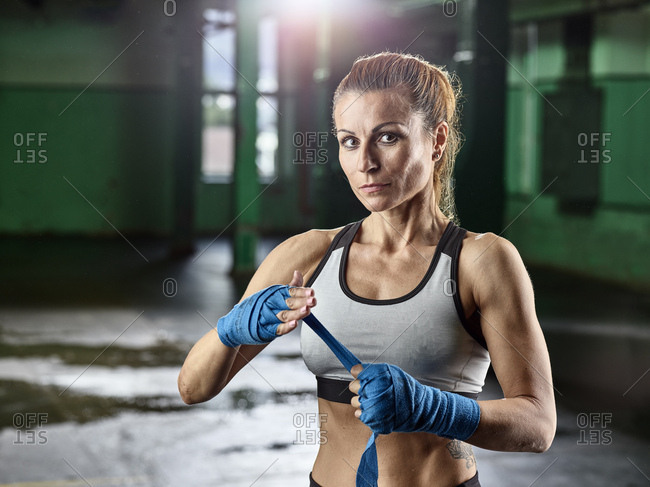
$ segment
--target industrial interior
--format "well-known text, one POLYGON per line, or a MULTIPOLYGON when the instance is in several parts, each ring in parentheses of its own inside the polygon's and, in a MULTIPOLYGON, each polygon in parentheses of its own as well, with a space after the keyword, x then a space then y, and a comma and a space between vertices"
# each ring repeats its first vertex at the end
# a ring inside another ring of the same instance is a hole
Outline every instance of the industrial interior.
MULTIPOLYGON (((189 349, 240 299, 253 272, 271 250, 288 237, 315 228, 337 228, 369 214, 352 193, 338 161, 338 142, 332 134, 332 94, 357 57, 387 50, 415 54, 456 74, 463 88, 461 126, 464 141, 453 173, 460 226, 505 237, 517 247, 534 285, 537 314, 549 349, 558 411, 557 431, 552 447, 544 453, 505 453, 474 448, 482 486, 642 486, 650 484, 650 167, 647 143, 650 120, 650 1, 510 0, 313 0, 194 0, 11 0, 0 3, 0 345, 0 486, 305 486, 318 448, 316 382, 302 361, 298 332, 273 342, 212 401, 187 407, 179 396, 175 379, 189 349)), ((494 375, 490 372, 481 399, 502 397, 494 375)))

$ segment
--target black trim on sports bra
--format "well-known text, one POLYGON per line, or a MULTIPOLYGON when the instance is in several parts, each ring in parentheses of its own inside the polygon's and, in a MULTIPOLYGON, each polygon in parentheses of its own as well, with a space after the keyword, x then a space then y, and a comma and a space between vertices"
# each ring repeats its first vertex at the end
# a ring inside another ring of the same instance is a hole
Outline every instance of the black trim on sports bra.
MULTIPOLYGON (((320 273, 325 266, 332 252, 338 248, 344 245, 346 241, 340 243, 343 238, 349 231, 353 227, 361 224, 363 220, 347 224, 340 232, 336 234, 326 252, 319 263, 314 272, 310 277, 304 287, 309 287, 313 284, 320 273)), ((356 234, 356 229, 353 229, 352 235, 356 234)))
MULTIPOLYGON (((317 397, 333 402, 344 403, 349 404, 354 395, 348 388, 350 381, 338 379, 324 378, 325 377, 316 376, 317 382, 317 397)), ((476 393, 453 392, 453 393, 476 400, 480 394, 476 393)))
POLYGON ((443 248, 447 245, 447 241, 452 233, 453 228, 457 226, 451 221, 449 221, 437 245, 428 269, 425 275, 415 289, 404 295, 397 298, 378 300, 370 299, 359 296, 352 292, 348 287, 346 281, 345 272, 349 253, 350 245, 361 223, 360 221, 351 234, 351 238, 348 238, 349 242, 344 246, 339 271, 339 278, 341 289, 348 297, 354 301, 366 304, 375 305, 391 305, 406 301, 419 293, 429 280, 433 274, 443 248))
MULTIPOLYGON (((469 335, 477 341, 481 346, 487 350, 487 345, 481 330, 480 325, 477 321, 469 321, 465 316, 462 304, 460 298, 458 272, 459 260, 459 256, 463 241, 467 233, 467 229, 456 227, 456 230, 450 240, 449 245, 451 253, 449 254, 452 258, 451 275, 451 279, 454 286, 453 295, 453 299, 457 313, 462 325, 469 335)), ((473 316, 476 316, 477 312, 476 310, 473 316)))
POLYGON ((310 277, 304 287, 309 287, 313 284, 320 273, 325 266, 332 252, 342 246, 346 245, 348 239, 341 241, 349 232, 353 228, 352 235, 353 237, 363 220, 347 224, 340 232, 336 234, 326 252, 322 258, 314 272, 310 277))

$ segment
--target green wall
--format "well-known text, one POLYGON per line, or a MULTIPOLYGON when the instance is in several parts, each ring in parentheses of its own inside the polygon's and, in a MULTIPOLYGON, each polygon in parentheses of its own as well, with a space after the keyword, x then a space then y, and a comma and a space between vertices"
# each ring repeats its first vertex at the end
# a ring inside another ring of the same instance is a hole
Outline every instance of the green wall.
MULTIPOLYGON (((174 16, 166 17, 159 2, 113 2, 101 7, 58 0, 44 3, 43 10, 33 9, 23 2, 2 2, 0 11, 0 234, 19 235, 63 234, 115 236, 115 231, 71 185, 123 233, 168 236, 173 223, 174 146, 177 129, 174 102, 179 24, 174 16), (46 151, 47 163, 15 164, 17 154, 33 148, 46 151), (16 147, 13 140, 29 133, 48 133, 43 147, 16 147)), ((650 286, 650 259, 645 258, 650 222, 650 168, 645 147, 650 116, 650 9, 642 7, 594 12, 594 31, 591 45, 590 83, 602 91, 601 134, 611 134, 606 146, 612 162, 599 164, 598 202, 588 215, 564 212, 553 191, 542 193, 543 114, 547 97, 559 91, 568 57, 563 38, 564 14, 581 12, 580 2, 555 2, 539 6, 534 2, 512 3, 506 117, 506 234, 528 261, 641 286, 650 286)), ((279 178, 260 198, 262 230, 290 232, 309 226, 337 226, 364 213, 348 192, 337 167, 335 143, 328 141, 328 163, 320 168, 293 164, 292 137, 296 130, 321 131, 329 127, 329 107, 318 114, 300 92, 314 77, 309 62, 314 52, 292 53, 291 46, 305 44, 286 37, 281 65, 279 178)), ((198 233, 216 235, 235 218, 230 184, 207 184, 196 173, 195 227, 198 233)), ((331 91, 357 55, 381 49, 366 28, 357 30, 336 20, 333 33, 329 87, 331 91), (355 43, 354 51, 344 51, 347 37, 355 43)), ((414 32, 422 30, 416 22, 408 29, 393 18, 384 18, 383 27, 384 48, 408 45, 414 32)), ((454 49, 454 26, 437 19, 449 27, 442 43, 422 35, 423 46, 413 47, 435 60, 454 49)))
MULTIPOLYGON (((565 211, 551 188, 542 194, 543 111, 548 98, 560 89, 566 59, 562 31, 562 18, 536 21, 529 17, 527 23, 513 24, 513 41, 510 58, 514 66, 509 71, 507 110, 507 199, 506 222, 511 223, 505 235, 513 241, 527 261, 637 286, 650 287, 650 261, 647 257, 650 232, 650 168, 647 144, 650 115, 650 96, 645 96, 650 80, 650 10, 646 7, 595 14, 591 47, 590 83, 602 92, 601 124, 597 137, 607 141, 596 148, 601 151, 600 162, 594 162, 599 172, 598 200, 591 212, 582 214, 565 211), (606 150, 610 159, 607 163, 602 156, 606 150)), ((580 154, 580 144, 576 139, 575 154, 580 154)), ((575 186, 582 183, 576 178, 575 186)), ((578 171, 590 169, 583 166, 578 171)))
POLYGON ((170 153, 171 129, 170 120, 160 115, 169 109, 169 97, 162 93, 123 91, 89 90, 62 114, 58 115, 78 94, 76 90, 49 88, 16 88, 3 86, 0 90, 0 110, 4 115, 0 121, 0 136, 4 142, 0 147, 0 156, 3 163, 0 167, 0 231, 7 233, 82 233, 95 234, 113 231, 91 204, 122 232, 135 231, 161 233, 168 231, 170 216, 170 153), (16 146, 27 133, 47 133, 41 148, 36 144, 16 146), (26 160, 31 149, 44 150, 48 160, 44 163, 15 163, 16 160, 26 160))
MULTIPOLYGON (((55 1, 45 3, 43 9, 33 9, 23 2, 0 3, 0 197, 0 235, 116 235, 112 225, 122 233, 165 236, 171 232, 173 221, 173 158, 176 133, 174 69, 180 33, 177 16, 166 16, 159 2, 114 2, 101 6, 55 1), (43 146, 14 146, 28 133, 46 133, 43 146), (47 162, 30 164, 12 162, 27 158, 31 149, 42 152, 47 162)), ((233 220, 231 183, 205 183, 198 173, 192 176, 196 184, 195 228, 198 233, 215 235, 233 220)), ((291 190, 296 168, 285 162, 280 169, 280 179, 260 197, 263 210, 262 227, 268 230, 296 229, 302 224, 299 215, 288 214, 282 209, 295 204, 295 191, 291 190)))

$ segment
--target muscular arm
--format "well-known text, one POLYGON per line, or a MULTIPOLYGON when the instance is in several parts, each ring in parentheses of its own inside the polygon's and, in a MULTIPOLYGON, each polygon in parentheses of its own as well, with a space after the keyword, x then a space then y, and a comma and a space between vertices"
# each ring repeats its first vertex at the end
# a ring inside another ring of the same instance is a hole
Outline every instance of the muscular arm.
POLYGON ((550 362, 544 338, 536 316, 532 284, 522 261, 515 247, 505 239, 490 234, 465 255, 471 263, 467 268, 475 276, 472 293, 480 315, 482 331, 488 345, 493 367, 505 397, 500 400, 480 401, 481 419, 477 430, 467 442, 482 448, 503 451, 520 451, 543 452, 549 448, 554 437, 556 425, 556 414, 550 362))
MULTIPOLYGON (((206 401, 216 396, 243 367, 266 347, 266 345, 243 345, 233 348, 224 345, 219 338, 217 331, 213 329, 204 335, 191 349, 178 376, 178 388, 184 402, 192 404, 206 401)), ((303 286, 303 274, 308 278, 315 268, 331 241, 330 232, 310 231, 287 240, 273 250, 267 257, 253 276, 242 298, 243 299, 271 285, 288 283, 293 286, 303 286)), ((295 322, 309 313, 309 305, 306 311, 300 311, 314 291, 306 290, 298 293, 287 301, 293 311, 282 312, 284 316, 279 316, 283 322, 279 327, 277 333, 281 335, 291 332, 296 326, 295 322)))

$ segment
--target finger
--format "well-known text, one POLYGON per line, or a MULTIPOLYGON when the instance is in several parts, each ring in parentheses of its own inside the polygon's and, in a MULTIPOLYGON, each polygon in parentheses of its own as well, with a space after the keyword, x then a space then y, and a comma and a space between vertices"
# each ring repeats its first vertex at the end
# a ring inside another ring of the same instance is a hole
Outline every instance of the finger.
POLYGON ((292 287, 289 289, 289 293, 291 297, 305 297, 314 296, 314 291, 312 288, 298 287, 292 287))
POLYGON ((352 393, 357 394, 358 394, 360 388, 360 384, 359 380, 355 380, 351 381, 348 387, 348 388, 352 393))
POLYGON ((310 307, 306 305, 302 307, 294 310, 292 309, 283 310, 279 312, 275 315, 277 319, 281 322, 288 322, 294 320, 300 320, 310 314, 310 307))
POLYGON ((356 364, 358 365, 353 366, 350 372, 353 375, 356 379, 363 369, 363 368, 362 364, 356 364))
POLYGON ((363 414, 362 413, 361 409, 356 409, 354 413, 357 418, 361 418, 359 417, 363 414))
POLYGON ((303 275, 298 270, 294 270, 293 276, 291 281, 288 285, 293 286, 301 287, 303 284, 303 275))
POLYGON ((359 399, 359 396, 354 396, 351 400, 351 405, 356 408, 360 408, 361 406, 359 399))
POLYGON ((297 321, 296 320, 292 320, 290 321, 285 323, 281 323, 276 330, 276 335, 281 336, 279 335, 284 335, 296 329, 297 325, 297 321))
POLYGON ((316 305, 316 298, 312 296, 303 296, 299 297, 297 296, 296 297, 286 298, 285 302, 288 307, 293 310, 301 308, 305 306, 312 307, 316 305))

